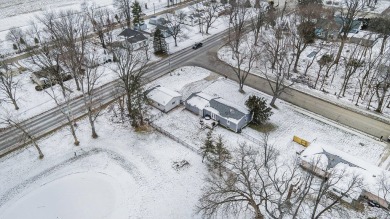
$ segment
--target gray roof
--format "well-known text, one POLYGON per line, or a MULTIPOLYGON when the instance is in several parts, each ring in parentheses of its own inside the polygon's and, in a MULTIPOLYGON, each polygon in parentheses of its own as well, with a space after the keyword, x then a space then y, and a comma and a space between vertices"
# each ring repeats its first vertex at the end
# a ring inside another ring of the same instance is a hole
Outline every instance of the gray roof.
POLYGON ((241 106, 239 106, 235 104, 225 100, 221 98, 217 98, 215 99, 211 99, 210 102, 210 107, 218 111, 220 115, 226 118, 232 118, 238 120, 239 120, 246 115, 250 113, 247 109, 241 106))
POLYGON ((148 38, 146 37, 142 34, 138 34, 134 36, 127 39, 127 41, 133 44, 134 43, 135 43, 146 40, 148 38))
POLYGON ((120 36, 128 37, 132 37, 138 34, 141 34, 139 31, 133 30, 129 28, 127 28, 123 30, 119 35, 120 36))
POLYGON ((126 37, 127 41, 131 43, 131 44, 146 40, 148 38, 146 37, 142 34, 146 32, 142 32, 135 30, 127 28, 126 29, 122 31, 119 35, 119 36, 123 36, 126 37))

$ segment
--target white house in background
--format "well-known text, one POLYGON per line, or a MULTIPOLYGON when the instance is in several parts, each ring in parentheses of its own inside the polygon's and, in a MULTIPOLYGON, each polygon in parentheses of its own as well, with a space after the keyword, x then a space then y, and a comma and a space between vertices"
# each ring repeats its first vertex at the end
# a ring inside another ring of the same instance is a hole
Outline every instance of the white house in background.
POLYGON ((146 95, 150 102, 150 104, 162 111, 166 113, 177 106, 181 103, 182 96, 179 92, 173 91, 159 85, 158 85, 146 91, 146 95))
POLYGON ((143 48, 149 44, 150 36, 149 38, 150 34, 141 30, 135 30, 127 28, 123 30, 118 36, 118 37, 123 40, 119 43, 125 42, 130 43, 135 51, 137 49, 143 48))

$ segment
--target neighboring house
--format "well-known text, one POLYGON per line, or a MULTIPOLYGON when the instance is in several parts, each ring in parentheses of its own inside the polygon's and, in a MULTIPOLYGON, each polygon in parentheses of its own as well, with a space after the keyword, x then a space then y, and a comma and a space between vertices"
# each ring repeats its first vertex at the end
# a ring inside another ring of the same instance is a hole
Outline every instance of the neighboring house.
POLYGON ((163 17, 158 17, 152 16, 149 21, 149 24, 157 26, 160 25, 166 25, 168 21, 163 17))
POLYGON ((173 32, 172 28, 164 25, 157 25, 156 28, 157 30, 157 28, 160 29, 161 33, 164 38, 170 37, 172 32, 173 32))
POLYGON ((146 91, 146 95, 150 102, 150 104, 162 111, 166 113, 167 112, 179 105, 181 102, 182 95, 179 93, 160 86, 158 85, 146 91))
MULTIPOLYGON (((56 78, 52 73, 52 70, 48 68, 38 71, 34 72, 33 72, 30 77, 30 78, 33 82, 39 86, 44 87, 48 87, 46 86, 52 85, 57 83, 56 78)), ((63 82, 72 78, 71 74, 67 72, 64 72, 62 68, 60 68, 60 71, 59 69, 63 82)), ((55 68, 57 67, 53 67, 53 69, 55 68)))
POLYGON ((143 48, 148 45, 149 41, 149 33, 143 31, 130 29, 131 28, 125 28, 118 36, 123 39, 125 40, 123 41, 130 43, 132 46, 134 50, 141 48, 143 48))
MULTIPOLYGON (((315 34, 318 38, 328 40, 335 40, 337 39, 339 34, 342 30, 343 25, 344 21, 343 20, 340 16, 336 16, 333 21, 331 21, 324 19, 320 20, 317 22, 317 26, 315 29, 315 34)), ((349 31, 349 33, 358 33, 363 23, 361 23, 363 22, 358 20, 354 20, 349 31)))
POLYGON ((203 117, 208 116, 212 119, 216 121, 221 125, 227 128, 236 132, 241 132, 242 128, 248 125, 251 120, 252 120, 252 116, 250 112, 247 108, 230 102, 218 97, 213 97, 209 95, 200 92, 192 94, 185 102, 186 109, 199 115, 203 117))
POLYGON ((181 20, 180 21, 181 23, 189 26, 194 26, 199 24, 199 19, 193 16, 194 15, 188 15, 190 16, 186 16, 181 20))

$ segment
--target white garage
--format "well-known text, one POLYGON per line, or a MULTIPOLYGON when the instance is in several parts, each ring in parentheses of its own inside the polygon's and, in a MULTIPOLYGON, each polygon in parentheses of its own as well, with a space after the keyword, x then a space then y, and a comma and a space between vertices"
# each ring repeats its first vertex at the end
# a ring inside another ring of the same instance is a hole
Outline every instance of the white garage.
POLYGON ((149 100, 151 105, 152 105, 160 110, 164 112, 167 112, 179 105, 181 101, 182 97, 183 96, 179 93, 158 85, 158 86, 152 88, 147 91, 147 97, 149 100))

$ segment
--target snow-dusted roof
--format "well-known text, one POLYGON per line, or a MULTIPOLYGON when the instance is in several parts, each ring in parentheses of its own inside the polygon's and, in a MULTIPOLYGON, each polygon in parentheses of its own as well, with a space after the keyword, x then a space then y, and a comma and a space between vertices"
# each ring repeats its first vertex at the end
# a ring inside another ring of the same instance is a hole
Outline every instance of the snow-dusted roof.
POLYGON ((194 106, 198 108, 199 109, 204 109, 209 103, 209 101, 205 99, 198 96, 194 96, 192 97, 186 101, 186 103, 192 106, 194 106))
POLYGON ((218 98, 216 99, 215 100, 215 101, 227 106, 228 106, 232 108, 234 108, 239 111, 245 114, 249 114, 249 110, 245 107, 241 106, 226 100, 222 98, 218 98))
POLYGON ((173 98, 177 97, 181 97, 181 94, 175 91, 170 90, 164 87, 158 86, 156 86, 149 91, 147 95, 148 98, 162 105, 165 105, 169 103, 173 98))
MULTIPOLYGON (((375 194, 378 194, 377 181, 382 174, 389 175, 389 172, 379 167, 342 151, 334 147, 326 145, 320 145, 317 143, 309 146, 305 150, 301 155, 301 159, 305 160, 310 162, 319 158, 320 160, 319 166, 324 169, 327 167, 331 169, 345 169, 347 177, 341 182, 337 186, 341 188, 347 186, 349 178, 348 176, 355 174, 359 174, 362 178, 363 177, 366 185, 365 188, 366 190, 371 191, 375 194)), ((383 196, 380 193, 379 196, 383 196)))
POLYGON ((218 98, 210 100, 210 107, 215 109, 218 113, 221 116, 232 122, 236 123, 244 117, 244 116, 249 114, 250 112, 247 108, 243 107, 221 98, 218 98))
POLYGON ((193 93, 186 101, 186 103, 192 106, 194 106, 198 108, 203 110, 205 107, 209 105, 209 101, 212 99, 217 98, 208 94, 200 92, 196 93, 193 93))
POLYGON ((200 92, 195 95, 209 101, 212 99, 217 98, 215 97, 210 95, 202 92, 200 92))

